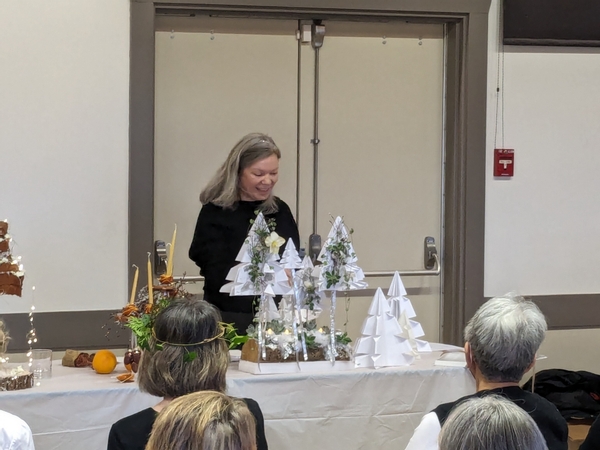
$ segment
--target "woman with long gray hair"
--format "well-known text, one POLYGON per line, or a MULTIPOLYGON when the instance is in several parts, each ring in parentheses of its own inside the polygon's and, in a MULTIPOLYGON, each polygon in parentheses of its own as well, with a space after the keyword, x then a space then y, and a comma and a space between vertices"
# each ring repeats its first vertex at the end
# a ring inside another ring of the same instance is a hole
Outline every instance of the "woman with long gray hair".
POLYGON ((482 398, 474 398, 466 400, 455 407, 449 416, 441 430, 439 438, 439 450, 548 450, 545 440, 534 420, 522 409, 509 400, 496 395, 489 395, 482 398))
POLYGON ((240 333, 244 333, 254 318, 253 296, 230 296, 226 293, 219 293, 220 289, 226 282, 227 273, 236 263, 236 257, 249 231, 252 219, 256 217, 257 211, 261 211, 267 220, 275 220, 275 232, 286 240, 290 238, 299 249, 299 235, 296 223, 288 205, 272 193, 279 177, 279 163, 281 152, 271 137, 260 133, 250 133, 242 138, 232 149, 227 158, 201 193, 200 200, 202 204, 189 252, 189 258, 196 263, 205 279, 204 286, 204 299, 220 308, 224 323, 234 323, 240 333))

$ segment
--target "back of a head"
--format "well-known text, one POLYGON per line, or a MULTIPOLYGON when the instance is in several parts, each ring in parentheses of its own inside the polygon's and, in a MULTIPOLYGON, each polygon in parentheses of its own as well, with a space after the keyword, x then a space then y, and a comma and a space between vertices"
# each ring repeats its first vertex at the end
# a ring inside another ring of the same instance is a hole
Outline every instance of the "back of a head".
POLYGON ((143 351, 138 376, 139 385, 141 390, 156 396, 174 398, 194 392, 205 390, 224 391, 226 387, 226 373, 229 361, 228 347, 222 338, 223 330, 220 324, 221 316, 216 308, 203 300, 187 299, 179 299, 171 302, 157 315, 153 329, 153 336, 149 343, 150 349, 143 351))
POLYGON ((489 395, 482 398, 474 398, 464 401, 454 408, 442 428, 439 438, 439 450, 548 450, 545 440, 533 419, 522 409, 507 399, 494 395, 489 395))
POLYGON ((465 327, 465 339, 469 344, 474 360, 482 374, 488 380, 494 382, 519 382, 524 374, 535 360, 535 355, 544 339, 547 326, 544 316, 534 303, 516 295, 508 294, 502 297, 494 297, 481 306, 465 327))
POLYGON ((218 392, 204 391, 180 397, 169 404, 159 415, 155 423, 146 450, 256 450, 255 423, 254 418, 242 400, 232 398, 218 392))

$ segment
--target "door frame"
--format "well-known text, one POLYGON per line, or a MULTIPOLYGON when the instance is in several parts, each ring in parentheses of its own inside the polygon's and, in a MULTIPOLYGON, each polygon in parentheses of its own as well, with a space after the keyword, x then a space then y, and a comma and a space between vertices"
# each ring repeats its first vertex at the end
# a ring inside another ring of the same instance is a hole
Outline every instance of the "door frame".
POLYGON ((442 256, 441 340, 446 343, 461 344, 464 325, 484 300, 485 161, 488 33, 488 14, 491 0, 372 0, 360 3, 348 0, 240 0, 233 4, 230 0, 173 0, 167 1, 131 0, 129 192, 129 264, 141 265, 146 261, 148 248, 152 248, 154 237, 154 130, 155 18, 157 14, 225 14, 235 16, 275 17, 299 19, 324 19, 405 20, 446 24, 446 57, 445 82, 446 98, 444 104, 445 127, 444 134, 445 145, 442 256))

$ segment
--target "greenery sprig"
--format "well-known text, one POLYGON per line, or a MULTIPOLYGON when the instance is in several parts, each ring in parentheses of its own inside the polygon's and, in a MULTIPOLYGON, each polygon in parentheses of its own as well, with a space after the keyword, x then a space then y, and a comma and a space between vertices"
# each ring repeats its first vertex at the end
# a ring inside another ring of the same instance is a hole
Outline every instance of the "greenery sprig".
POLYGON ((347 237, 343 232, 343 225, 336 228, 334 236, 325 247, 330 259, 325 264, 325 268, 324 275, 326 283, 326 288, 330 288, 342 282, 348 286, 351 281, 351 274, 346 272, 344 266, 349 263, 350 259, 357 256, 352 250, 352 242, 350 237, 355 230, 350 229, 347 237))
MULTIPOLYGON (((273 217, 265 221, 266 227, 259 226, 255 228, 253 236, 249 236, 246 241, 250 258, 250 262, 246 269, 253 284, 256 292, 262 292, 266 286, 265 275, 263 271, 264 264, 268 261, 270 252, 270 246, 266 243, 267 239, 276 227, 276 222, 273 217)), ((256 220, 251 218, 250 222, 253 226, 256 220)), ((257 210, 255 213, 257 215, 261 212, 257 210)))

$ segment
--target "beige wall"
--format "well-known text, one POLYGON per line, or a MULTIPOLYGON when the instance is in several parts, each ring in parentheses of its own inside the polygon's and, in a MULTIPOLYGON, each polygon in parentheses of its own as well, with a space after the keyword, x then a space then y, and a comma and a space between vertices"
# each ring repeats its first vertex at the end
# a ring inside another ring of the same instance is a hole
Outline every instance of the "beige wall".
MULTIPOLYGON (((600 207, 600 178, 596 175, 600 164, 598 119, 600 115, 600 48, 504 47, 504 146, 515 149, 515 177, 510 180, 496 180, 492 177, 498 58, 497 41, 499 0, 492 0, 489 23, 488 96, 486 208, 485 296, 492 296, 515 290, 525 295, 600 293, 600 278, 598 270, 600 207)), ((549 358, 539 362, 538 369, 556 367, 575 370, 583 369, 600 373, 600 329, 550 331, 540 352, 549 358)), ((501 133, 502 122, 498 121, 498 146, 502 146, 501 133)))
POLYGON ((120 307, 126 298, 128 270, 127 261, 129 38, 129 0, 87 0, 83 2, 67 0, 2 0, 0 5, 0 156, 3 163, 0 194, 0 217, 9 219, 15 245, 14 253, 21 256, 26 274, 23 298, 0 295, 0 312, 28 312, 33 300, 38 312, 110 309, 120 307), (36 296, 32 300, 32 286, 36 286, 36 296))

